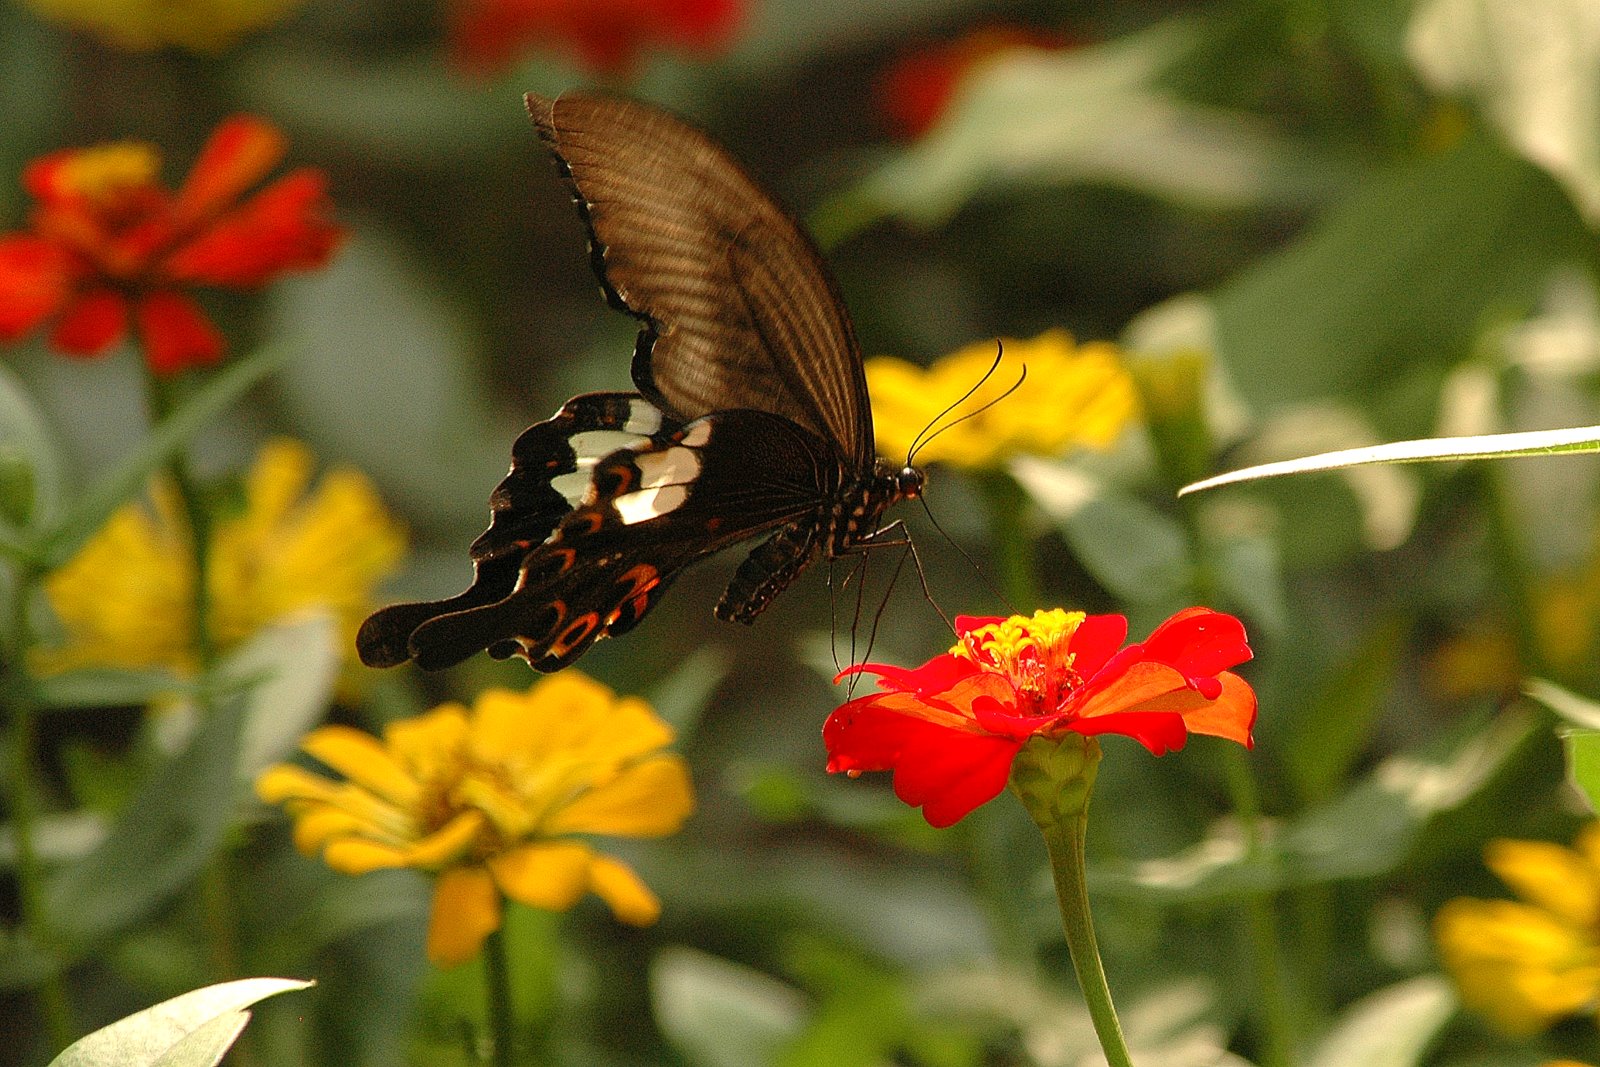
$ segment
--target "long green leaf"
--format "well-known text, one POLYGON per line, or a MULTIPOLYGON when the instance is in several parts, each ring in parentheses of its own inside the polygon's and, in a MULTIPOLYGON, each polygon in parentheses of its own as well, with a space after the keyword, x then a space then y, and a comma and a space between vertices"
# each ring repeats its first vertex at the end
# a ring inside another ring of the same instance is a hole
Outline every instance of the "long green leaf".
POLYGON ((116 509, 141 492, 150 477, 191 441, 204 426, 245 395, 253 387, 286 364, 290 351, 283 347, 268 347, 230 363, 185 401, 171 417, 153 429, 143 446, 100 480, 69 511, 65 518, 43 539, 40 555, 51 568, 65 562, 99 529, 116 509))
POLYGON ((1458 437, 1430 438, 1340 450, 1302 458, 1257 465, 1192 483, 1179 490, 1180 496, 1226 485, 1291 474, 1329 471, 1367 465, 1566 455, 1600 452, 1600 425, 1574 428, 1458 437))

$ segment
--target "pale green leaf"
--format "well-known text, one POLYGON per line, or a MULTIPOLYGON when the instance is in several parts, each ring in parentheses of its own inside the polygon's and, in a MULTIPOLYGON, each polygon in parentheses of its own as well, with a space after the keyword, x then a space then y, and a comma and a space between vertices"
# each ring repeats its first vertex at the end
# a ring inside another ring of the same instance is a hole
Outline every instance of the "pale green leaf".
POLYGON ((1418 6, 1406 35, 1409 58, 1423 79, 1440 92, 1473 96, 1511 144, 1529 160, 1549 171, 1563 186, 1592 228, 1600 226, 1600 6, 1590 0, 1430 0, 1418 6))
POLYGON ((330 614, 318 613, 287 623, 264 628, 220 664, 220 678, 247 685, 245 719, 236 772, 239 780, 248 783, 269 765, 286 757, 304 734, 322 718, 331 703, 341 663, 337 624, 330 614))
MULTIPOLYGON (((193 1067, 218 1062, 219 1056, 210 1059, 196 1058, 204 1049, 212 1047, 231 1023, 218 1021, 248 1015, 243 1010, 265 998, 283 992, 308 988, 311 982, 274 978, 256 978, 233 981, 195 990, 136 1013, 80 1039, 51 1061, 50 1067, 193 1067), (167 1059, 198 1031, 203 1037, 175 1058, 167 1059)), ((234 1037, 243 1024, 233 1027, 234 1037)))
POLYGON ((1301 458, 1257 465, 1193 483, 1178 490, 1180 495, 1237 483, 1284 475, 1337 470, 1375 464, 1394 464, 1567 455, 1600 452, 1600 425, 1577 428, 1458 437, 1430 438, 1339 450, 1301 458))
POLYGON ((1307 200, 1334 183, 1330 165, 1313 166, 1305 146, 1296 146, 1253 118, 1184 101, 1158 83, 1200 41, 1195 24, 1173 20, 1099 45, 1055 52, 1018 50, 983 66, 962 84, 945 117, 923 137, 882 164, 857 187, 817 212, 814 222, 825 244, 886 215, 927 227, 941 224, 976 193, 1025 184, 1099 182, 1140 190, 1162 198, 1208 207, 1234 208, 1274 199, 1307 200))
POLYGON ((688 948, 676 947, 660 952, 651 969, 651 990, 655 1017, 669 1039, 695 1067, 741 1067, 772 1062, 779 1051, 799 1034, 809 1013, 807 999, 801 992, 751 968, 688 948))
POLYGON ((1574 785, 1588 802, 1592 811, 1600 812, 1600 730, 1568 730, 1561 733, 1568 760, 1569 775, 1574 785))
POLYGON ((1364 998, 1347 1009, 1330 1032, 1319 1043, 1305 1067, 1414 1067, 1456 1009, 1456 999, 1447 981, 1436 975, 1425 975, 1387 987, 1364 998))
POLYGON ((101 477, 46 537, 43 547, 48 565, 58 566, 73 556, 119 507, 139 494, 153 473, 169 462, 202 428, 289 361, 286 348, 264 348, 250 355, 230 361, 224 368, 209 377, 171 416, 152 429, 143 446, 108 473, 101 477))

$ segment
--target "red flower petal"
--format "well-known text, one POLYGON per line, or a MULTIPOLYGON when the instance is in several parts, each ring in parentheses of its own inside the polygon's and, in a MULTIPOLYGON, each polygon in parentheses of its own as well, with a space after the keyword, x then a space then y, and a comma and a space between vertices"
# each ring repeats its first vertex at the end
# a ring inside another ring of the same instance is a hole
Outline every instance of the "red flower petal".
POLYGON ((830 715, 823 728, 824 742, 830 754, 829 771, 893 770, 895 795, 908 804, 923 808, 926 821, 937 827, 948 826, 1004 789, 1013 761, 1023 742, 953 725, 958 719, 933 721, 916 712, 918 702, 898 694, 872 696, 849 702, 830 715))
POLYGON ((847 668, 834 677, 835 683, 847 677, 869 672, 878 676, 880 688, 893 691, 912 692, 922 695, 941 693, 949 689, 962 679, 977 673, 981 669, 969 659, 949 654, 935 657, 919 668, 904 668, 883 664, 864 664, 847 668))
POLYGON ((284 155, 287 149, 285 138, 275 126, 250 115, 235 115, 219 124, 196 160, 173 205, 174 215, 180 226, 191 226, 220 211, 268 173, 284 155))
POLYGON ((201 309, 187 296, 172 290, 148 294, 138 304, 136 314, 148 364, 156 374, 172 374, 190 367, 213 363, 220 359, 225 346, 223 339, 201 309))
POLYGON ((1164 622, 1143 642, 1128 646, 1116 654, 1086 684, 1079 699, 1087 698, 1113 681, 1133 663, 1148 661, 1166 664, 1180 672, 1190 686, 1209 699, 1215 699, 1222 689, 1214 676, 1221 671, 1252 658, 1242 625, 1236 618, 1200 606, 1179 612, 1164 622))
POLYGON ((1072 720, 1063 724, 1067 729, 1085 736, 1094 736, 1113 733, 1129 737, 1146 747, 1153 755, 1160 756, 1184 747, 1188 734, 1183 716, 1174 712, 1116 712, 1096 717, 1072 720))
POLYGON ((614 75, 625 73, 647 47, 662 45, 693 51, 708 50, 724 45, 743 16, 744 0, 468 0, 459 5, 452 32, 454 59, 466 69, 483 72, 505 67, 525 46, 536 44, 564 46, 592 71, 614 75))
POLYGON ((13 341, 28 333, 66 303, 72 287, 72 257, 52 243, 32 236, 12 235, 0 239, 0 340, 13 341))
POLYGON ((128 308, 126 298, 114 291, 101 289, 86 293, 72 300, 52 332, 51 345, 58 350, 72 355, 87 356, 100 355, 126 335, 128 308))
POLYGON ((342 236, 342 230, 326 219, 331 207, 326 196, 326 177, 316 170, 304 169, 283 177, 204 229, 196 238, 174 252, 166 262, 166 274, 174 280, 235 287, 252 287, 262 285, 284 270, 320 267, 326 262, 342 236))
POLYGON ((1072 636, 1068 646, 1073 656, 1073 669, 1085 680, 1094 677, 1120 648, 1127 636, 1128 624, 1125 615, 1087 615, 1072 636))

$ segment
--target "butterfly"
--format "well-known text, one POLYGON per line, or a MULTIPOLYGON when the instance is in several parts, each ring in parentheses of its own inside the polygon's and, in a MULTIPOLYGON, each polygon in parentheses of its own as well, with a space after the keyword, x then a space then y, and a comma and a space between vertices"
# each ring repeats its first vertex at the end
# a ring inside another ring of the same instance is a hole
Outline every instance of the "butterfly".
POLYGON ((719 618, 751 623, 817 555, 834 558, 886 542, 880 519, 890 504, 922 494, 923 473, 878 460, 860 348, 836 285, 811 239, 723 148, 698 129, 652 106, 604 94, 570 93, 553 100, 527 94, 527 111, 569 183, 589 235, 590 259, 609 304, 641 321, 631 369, 636 392, 595 392, 571 398, 552 418, 526 429, 513 445, 511 470, 491 495, 491 523, 470 547, 475 579, 466 591, 447 600, 393 605, 368 617, 356 638, 361 660, 371 666, 450 667, 482 649, 498 659, 518 655, 539 671, 555 671, 576 661, 597 639, 624 634, 640 623, 684 568, 729 546, 769 533, 736 570, 714 611, 719 618))

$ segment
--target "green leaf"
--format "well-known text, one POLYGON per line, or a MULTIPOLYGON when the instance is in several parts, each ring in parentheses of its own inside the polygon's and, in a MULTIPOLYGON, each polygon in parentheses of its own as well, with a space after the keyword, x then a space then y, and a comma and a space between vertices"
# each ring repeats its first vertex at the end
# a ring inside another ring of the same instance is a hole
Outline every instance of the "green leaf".
POLYGON ((1380 711, 1402 657, 1407 621, 1400 618, 1380 619, 1364 637, 1299 704, 1284 734, 1293 736, 1293 743, 1283 747, 1283 759, 1303 800, 1315 802, 1327 799, 1339 782, 1344 780, 1370 736, 1370 730, 1380 711))
POLYGON ((1590 730, 1563 730, 1561 736, 1567 755, 1570 780, 1588 802, 1592 811, 1600 812, 1600 731, 1590 730))
POLYGON ((169 462, 203 427, 244 396, 251 388, 289 362, 287 348, 266 348, 231 362, 206 380, 170 417, 152 430, 143 446, 102 478, 71 508, 61 522, 43 538, 41 548, 48 566, 57 567, 71 558, 120 506, 136 497, 156 471, 169 462))
POLYGON ((219 984, 186 993, 127 1017, 77 1041, 53 1060, 48 1067, 215 1067, 250 1017, 246 1009, 269 996, 310 987, 312 982, 274 978, 251 978, 219 984))
POLYGON ((1443 94, 1474 96, 1507 140, 1531 162, 1548 170, 1562 185, 1593 228, 1600 228, 1600 83, 1600 20, 1594 17, 1593 0, 1429 0, 1417 7, 1407 34, 1407 51, 1421 78, 1443 94))
POLYGON ((1330 1032, 1319 1043, 1304 1067, 1416 1067, 1424 1053, 1456 1009, 1456 998, 1447 981, 1436 975, 1426 975, 1390 986, 1364 998, 1347 1009, 1330 1032))
POLYGON ((1523 457, 1542 457, 1600 452, 1600 425, 1574 428, 1458 437, 1430 438, 1339 450, 1302 458, 1257 465, 1192 483, 1179 491, 1179 496, 1225 485, 1291 474, 1330 471, 1362 466, 1523 457))
POLYGON ((672 1044, 696 1067, 738 1067, 773 1063, 778 1052, 800 1033, 808 1013, 807 998, 796 989, 754 969, 689 948, 669 947, 658 955, 651 966, 650 985, 654 1017, 672 1044))
POLYGON ((963 82, 945 117, 921 139, 888 160, 858 186, 815 214, 819 238, 827 244, 888 215, 928 228, 943 223, 974 195, 1024 184, 1099 182, 1140 190, 1162 198, 1210 208, 1235 208, 1267 201, 1305 202, 1333 184, 1331 164, 1314 165, 1306 146, 1295 145, 1254 118, 1185 101, 1159 84, 1161 79, 1198 44, 1197 22, 1171 20, 1103 44, 1053 52, 1019 49, 984 65, 963 82))
POLYGON ((142 920, 182 888, 210 858, 233 816, 237 785, 236 770, 246 702, 237 698, 222 702, 201 724, 186 750, 170 756, 157 767, 115 819, 102 845, 75 863, 52 872, 45 884, 45 902, 55 930, 74 948, 83 949, 142 920))
POLYGON ((62 461, 59 449, 42 414, 14 374, 6 367, 0 365, 0 473, 4 473, 4 483, 0 487, 0 531, 36 528, 52 520, 60 503, 62 461))
POLYGON ((1236 389, 1251 406, 1263 410, 1312 397, 1370 392, 1429 367, 1442 368, 1469 355, 1491 316, 1533 306, 1554 266, 1587 259, 1589 234, 1549 178, 1483 137, 1468 137, 1451 151, 1374 173, 1281 252, 1259 259, 1214 292, 1216 348, 1236 389))
POLYGON ((680 746, 692 737, 711 698, 726 676, 733 661, 731 650, 719 645, 706 645, 692 653, 657 684, 650 694, 650 702, 658 715, 674 728, 680 746))
POLYGON ((364 225, 332 265, 314 275, 289 279, 272 290, 267 303, 275 331, 302 339, 317 357, 298 361, 281 376, 278 389, 295 420, 314 429, 319 450, 344 456, 379 480, 390 503, 429 525, 447 529, 481 526, 486 490, 505 471, 507 446, 523 426, 503 424, 461 354, 474 345, 468 323, 379 225, 364 225))
POLYGON ((1192 586, 1193 566, 1185 535, 1176 521, 1108 482, 1099 481, 1073 466, 1025 457, 1013 463, 1012 474, 1044 512, 1055 521, 1085 568, 1114 595, 1129 604, 1168 609, 1187 599, 1192 586))
POLYGON ((244 684, 245 717, 236 773, 239 781, 248 784, 267 766, 290 755, 300 738, 327 713, 341 666, 337 623, 329 613, 318 613, 289 623, 272 626, 258 632, 219 665, 218 676, 223 685, 244 684))
POLYGON ((146 705, 160 695, 192 693, 194 689, 193 682, 165 669, 138 670, 105 668, 86 668, 40 678, 34 685, 39 704, 46 709, 97 708, 146 705))
POLYGON ((1402 864, 1434 820, 1464 805, 1486 788, 1540 729, 1536 717, 1525 709, 1505 713, 1481 730, 1438 741, 1417 752, 1392 755, 1340 797, 1293 822, 1250 858, 1236 832, 1222 831, 1182 854, 1118 868, 1103 866, 1090 870, 1091 887, 1096 891, 1165 903, 1224 900, 1299 886, 1379 876, 1402 864))

